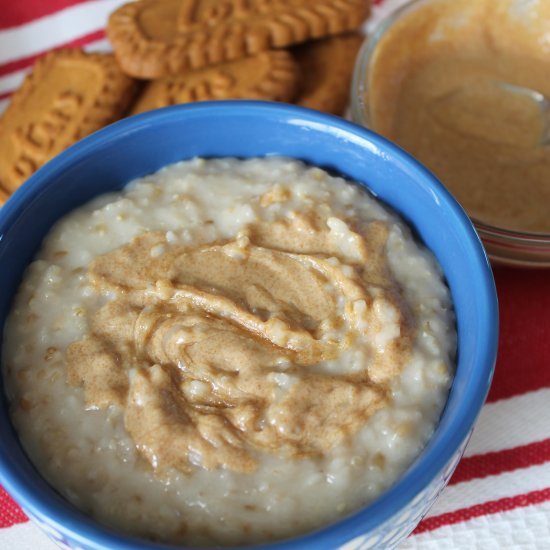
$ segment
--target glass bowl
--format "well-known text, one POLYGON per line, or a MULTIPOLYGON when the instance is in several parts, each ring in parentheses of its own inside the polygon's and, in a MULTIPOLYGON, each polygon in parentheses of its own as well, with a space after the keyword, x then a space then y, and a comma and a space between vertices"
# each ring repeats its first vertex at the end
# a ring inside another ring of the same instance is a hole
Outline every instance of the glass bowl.
MULTIPOLYGON (((380 75, 380 63, 379 59, 383 41, 397 24, 402 25, 398 27, 399 33, 412 19, 406 19, 417 10, 426 6, 431 9, 439 4, 452 3, 452 0, 410 0, 376 24, 360 50, 356 63, 351 92, 351 116, 353 121, 383 135, 401 145, 400 140, 389 135, 388 127, 382 129, 375 119, 374 110, 380 107, 382 94, 372 93, 376 88, 376 75, 380 75)), ((469 214, 493 264, 502 264, 535 267, 550 267, 550 232, 533 232, 526 230, 500 226, 490 222, 482 216, 469 214)), ((435 33, 440 28, 459 27, 462 23, 454 12, 454 20, 444 20, 441 27, 430 28, 435 33)), ((545 109, 550 109, 545 97, 537 92, 525 88, 532 96, 539 100, 545 109)), ((533 3, 523 2, 518 9, 527 10, 533 3)), ((546 140, 542 143, 544 154, 550 154, 546 140)), ((445 183, 445 178, 432 167, 435 174, 445 183)), ((418 154, 417 159, 430 167, 423 157, 418 154)), ((391 74, 396 80, 402 78, 396 72, 391 74)), ((550 221, 550 200, 546 207, 550 221)), ((510 2, 510 11, 519 3, 510 2)), ((544 196, 538 204, 545 204, 544 196)), ((516 86, 521 94, 523 89, 516 86)), ((525 17, 526 11, 519 14, 525 17)), ((524 42, 518 41, 519 47, 524 42)), ((463 203, 467 211, 469 207, 463 203)), ((503 88, 509 84, 503 83, 503 88)), ((542 113, 548 115, 548 110, 542 113)), ((518 94, 514 88, 513 93, 518 94)), ((456 36, 461 36, 457 31, 456 36)), ((409 149, 403 144, 404 149, 409 149)), ((548 62, 550 68, 550 56, 548 62)))

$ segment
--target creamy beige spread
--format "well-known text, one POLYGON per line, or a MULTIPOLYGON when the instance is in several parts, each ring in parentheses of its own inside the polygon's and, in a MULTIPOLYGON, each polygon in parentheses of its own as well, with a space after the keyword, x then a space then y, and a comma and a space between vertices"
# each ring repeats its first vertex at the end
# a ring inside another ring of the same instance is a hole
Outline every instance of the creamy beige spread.
MULTIPOLYGON (((156 469, 175 468, 188 473, 195 462, 208 469, 220 467, 243 472, 254 470, 257 462, 250 454, 250 448, 295 457, 321 454, 353 435, 374 412, 388 403, 387 381, 399 374, 411 351, 406 305, 400 300, 398 286, 389 272, 384 252, 388 228, 382 220, 369 223, 361 236, 336 217, 325 220, 313 211, 289 218, 248 225, 233 240, 196 247, 169 244, 163 232, 148 232, 134 239, 130 244, 94 260, 89 269, 89 280, 100 295, 109 293, 110 301, 91 318, 91 334, 68 348, 69 382, 84 385, 87 405, 102 408, 114 405, 124 408, 125 427, 140 451, 156 469), (368 360, 361 372, 346 374, 325 373, 315 368, 320 361, 333 360, 360 338, 364 338, 368 360), (377 313, 381 308, 390 313, 398 335, 385 347, 377 350, 378 335, 385 329, 377 313), (280 376, 293 378, 289 391, 282 392, 277 381, 280 376), (338 239, 338 228, 347 233, 345 250, 338 239)), ((259 198, 262 206, 273 202, 272 191, 259 198)), ((291 197, 291 190, 278 188, 283 201, 291 197)))
POLYGON ((550 82, 550 3, 546 1, 502 0, 432 0, 422 2, 398 19, 384 34, 377 45, 367 80, 368 114, 371 126, 408 150, 436 174, 476 220, 507 229, 537 233, 550 233, 550 82))
POLYGON ((339 520, 378 496, 401 475, 430 439, 446 399, 453 369, 456 340, 451 296, 432 254, 414 239, 405 223, 360 186, 292 159, 274 157, 254 159, 191 159, 130 183, 122 192, 99 197, 64 217, 52 230, 25 275, 6 324, 2 360, 12 419, 27 453, 47 480, 69 501, 104 524, 150 540, 195 546, 254 544, 295 536, 339 520))

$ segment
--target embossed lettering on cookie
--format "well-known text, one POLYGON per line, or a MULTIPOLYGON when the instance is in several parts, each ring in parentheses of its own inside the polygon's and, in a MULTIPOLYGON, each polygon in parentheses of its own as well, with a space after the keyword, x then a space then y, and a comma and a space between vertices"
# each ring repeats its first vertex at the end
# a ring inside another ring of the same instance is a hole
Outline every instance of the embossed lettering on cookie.
POLYGON ((133 80, 122 73, 112 54, 87 54, 78 49, 65 49, 50 53, 38 60, 21 88, 12 96, 10 105, 2 117, 0 127, 0 187, 11 193, 38 168, 73 143, 121 117, 131 102, 136 85, 133 80))

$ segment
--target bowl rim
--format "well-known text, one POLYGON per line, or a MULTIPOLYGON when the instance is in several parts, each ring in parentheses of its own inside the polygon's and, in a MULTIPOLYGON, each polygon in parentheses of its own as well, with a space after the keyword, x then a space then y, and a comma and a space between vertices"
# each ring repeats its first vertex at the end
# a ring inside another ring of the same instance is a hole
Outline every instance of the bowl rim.
MULTIPOLYGON (((303 548, 319 548, 326 545, 333 547, 367 534, 392 518, 416 498, 446 467, 469 436, 488 393, 496 359, 498 336, 498 306, 493 275, 485 252, 469 219, 453 197, 435 177, 415 159, 398 146, 368 129, 335 116, 287 104, 247 100, 227 100, 174 106, 129 117, 104 128, 85 138, 63 152, 41 168, 15 192, 0 211, 0 237, 8 226, 14 222, 27 203, 38 198, 44 185, 66 166, 104 146, 106 141, 114 143, 124 139, 126 135, 141 131, 150 126, 176 120, 180 123, 189 116, 218 117, 240 109, 240 116, 283 117, 287 126, 291 118, 322 126, 327 134, 339 135, 343 133, 393 155, 420 179, 429 183, 430 187, 451 211, 466 238, 474 274, 477 278, 478 298, 485 316, 482 321, 488 331, 482 337, 480 349, 476 354, 477 366, 473 375, 464 381, 472 390, 459 405, 454 416, 450 418, 444 431, 437 428, 423 451, 393 485, 370 503, 344 518, 310 533, 273 543, 248 547, 287 550, 299 546, 303 548)), ((106 548, 110 550, 151 550, 155 548, 187 548, 180 546, 153 543, 121 534, 92 520, 66 501, 64 506, 59 504, 60 498, 52 487, 46 495, 36 492, 37 478, 30 479, 14 469, 5 459, 9 454, 4 447, 0 447, 0 482, 33 517, 54 527, 74 539, 97 549, 106 548)))
MULTIPOLYGON (((485 244, 498 244, 498 253, 495 257, 491 250, 489 255, 494 259, 502 261, 511 265, 519 265, 535 267, 542 267, 550 265, 550 233, 515 230, 491 224, 471 216, 471 220, 485 244), (520 251, 525 254, 520 262, 515 259, 515 251, 520 251), (508 255, 505 250, 511 250, 508 255)), ((407 0, 378 21, 363 43, 357 56, 354 68, 350 96, 350 111, 353 121, 374 131, 370 125, 370 115, 368 106, 365 99, 367 93, 370 68, 378 42, 390 27, 403 16, 407 15, 409 11, 419 8, 420 4, 432 2, 434 0, 407 0)))

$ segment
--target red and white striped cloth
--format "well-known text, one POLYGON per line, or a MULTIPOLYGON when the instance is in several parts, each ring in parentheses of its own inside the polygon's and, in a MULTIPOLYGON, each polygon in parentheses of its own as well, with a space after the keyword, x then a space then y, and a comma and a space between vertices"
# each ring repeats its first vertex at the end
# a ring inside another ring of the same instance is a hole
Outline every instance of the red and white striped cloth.
MULTIPOLYGON (((496 374, 490 394, 465 455, 446 490, 411 537, 401 545, 403 549, 429 550, 454 549, 495 549, 541 550, 550 548, 550 271, 497 268, 495 274, 500 302, 501 334, 496 374)), ((82 46, 91 50, 109 49, 104 32, 107 15, 126 0, 20 0, 5 3, 0 11, 0 113, 7 106, 11 92, 18 87, 33 61, 50 49, 67 46, 82 46)), ((0 548, 14 550, 52 550, 56 548, 26 517, 0 486, 0 548)), ((378 19, 404 0, 384 0, 376 2, 374 20, 378 19)))

